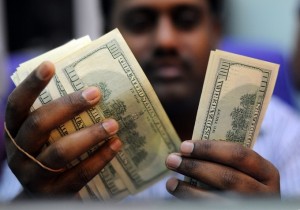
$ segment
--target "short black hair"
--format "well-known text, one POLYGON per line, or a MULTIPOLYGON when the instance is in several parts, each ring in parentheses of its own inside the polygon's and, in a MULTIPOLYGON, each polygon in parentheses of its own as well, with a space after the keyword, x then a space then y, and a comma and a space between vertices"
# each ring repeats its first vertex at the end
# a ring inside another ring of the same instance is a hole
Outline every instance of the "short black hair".
MULTIPOLYGON (((101 0, 101 4, 102 12, 104 19, 104 26, 105 31, 108 31, 110 22, 111 22, 111 12, 114 6, 116 0, 101 0)), ((224 0, 207 0, 209 4, 210 8, 210 9, 215 17, 221 22, 223 18, 224 6, 224 0)))

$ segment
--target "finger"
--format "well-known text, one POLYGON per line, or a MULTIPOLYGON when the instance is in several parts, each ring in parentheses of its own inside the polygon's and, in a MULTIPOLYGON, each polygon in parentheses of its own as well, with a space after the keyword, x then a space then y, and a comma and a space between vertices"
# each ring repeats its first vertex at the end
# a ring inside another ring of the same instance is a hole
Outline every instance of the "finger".
POLYGON ((180 199, 192 199, 190 200, 202 198, 205 199, 211 199, 220 198, 220 196, 218 196, 212 192, 207 191, 196 187, 189 184, 189 183, 179 180, 175 178, 170 178, 167 182, 166 184, 166 188, 170 194, 180 199))
POLYGON ((41 171, 41 166, 35 163, 22 160, 25 164, 21 166, 17 167, 17 171, 20 182, 26 188, 30 189, 31 193, 39 192, 34 196, 52 195, 56 194, 66 195, 70 193, 77 193, 81 188, 104 168, 107 164, 117 153, 121 149, 122 143, 117 137, 115 137, 102 145, 89 157, 74 167, 62 173, 57 173, 43 169, 41 171), (47 182, 43 181, 47 178, 47 182))
POLYGON ((247 174, 261 182, 267 182, 275 179, 271 178, 275 176, 279 177, 279 175, 275 168, 270 162, 263 158, 254 151, 250 149, 246 148, 240 144, 230 142, 220 141, 186 141, 181 144, 180 150, 183 154, 190 157, 197 159, 205 160, 218 163, 232 167, 247 174))
POLYGON ((263 192, 267 190, 266 185, 261 183, 249 176, 239 171, 229 167, 215 163, 188 158, 182 157, 177 154, 170 154, 167 159, 166 164, 168 168, 182 174, 195 179, 201 181, 210 186, 223 190, 231 190, 248 193, 253 192, 263 192))
POLYGON ((46 86, 54 74, 55 69, 54 65, 50 62, 44 62, 35 70, 17 87, 15 89, 11 94, 8 99, 6 111, 6 115, 5 120, 6 118, 7 127, 10 131, 13 136, 15 136, 17 131, 27 116, 30 110, 30 108, 40 93, 46 86))
POLYGON ((57 187, 63 189, 68 189, 69 193, 73 193, 77 192, 84 186, 94 177, 114 158, 117 153, 121 148, 122 142, 117 138, 112 139, 101 146, 98 151, 94 153, 91 157, 83 161, 78 165, 71 169, 65 172, 64 176, 60 178, 59 182, 57 183, 57 187))
POLYGON ((62 138, 46 148, 46 150, 41 153, 38 158, 42 163, 49 167, 56 169, 64 167, 72 161, 88 151, 88 150, 97 145, 101 142, 107 139, 111 136, 117 133, 119 127, 117 122, 112 119, 108 119, 100 123, 84 129, 62 138))
MULTIPOLYGON (((94 87, 90 87, 83 91, 79 91, 65 96, 55 100, 41 107, 33 112, 26 120, 23 124, 16 138, 16 140, 21 147, 26 151, 31 154, 33 154, 41 148, 48 139, 50 132, 54 129, 60 126, 67 121, 72 119, 80 113, 96 104, 100 99, 100 92, 98 88, 94 87)), ((77 117, 81 119, 80 115, 77 117)))

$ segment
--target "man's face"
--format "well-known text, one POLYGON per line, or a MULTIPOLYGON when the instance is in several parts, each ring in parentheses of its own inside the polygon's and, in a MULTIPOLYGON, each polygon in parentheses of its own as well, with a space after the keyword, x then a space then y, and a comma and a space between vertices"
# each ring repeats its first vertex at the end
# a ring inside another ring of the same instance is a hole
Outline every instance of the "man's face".
POLYGON ((115 0, 116 4, 112 12, 112 28, 118 27, 146 74, 163 104, 178 102, 179 103, 199 100, 202 88, 210 51, 216 46, 219 31, 216 23, 209 9, 208 0, 115 0))

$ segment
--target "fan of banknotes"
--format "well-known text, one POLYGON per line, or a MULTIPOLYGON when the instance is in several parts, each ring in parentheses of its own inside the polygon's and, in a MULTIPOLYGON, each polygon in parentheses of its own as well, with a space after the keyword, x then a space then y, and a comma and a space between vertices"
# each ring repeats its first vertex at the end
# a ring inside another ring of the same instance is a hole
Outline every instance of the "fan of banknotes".
MULTIPOLYGON (((55 64, 56 74, 49 84, 43 91, 33 105, 32 110, 37 109, 41 106, 67 94, 92 86, 98 87, 102 93, 102 101, 94 107, 84 112, 52 131, 49 142, 52 143, 62 137, 108 118, 115 118, 121 126, 118 135, 124 144, 123 148, 109 164, 80 191, 80 196, 84 199, 97 199, 102 200, 113 199, 121 199, 129 195, 142 191, 165 176, 168 171, 165 165, 165 158, 169 153, 178 151, 180 140, 158 99, 150 83, 118 30, 116 29, 94 41, 87 37, 70 41, 64 45, 39 56, 20 65, 16 72, 11 77, 17 87, 39 64, 45 60, 51 61, 55 64)), ((239 142, 248 147, 253 145, 256 138, 267 106, 273 91, 278 71, 279 65, 219 51, 213 51, 211 54, 199 107, 193 135, 193 139, 200 139, 207 140, 216 139, 239 142)), ((94 151, 89 151, 73 163, 74 165, 94 151)))

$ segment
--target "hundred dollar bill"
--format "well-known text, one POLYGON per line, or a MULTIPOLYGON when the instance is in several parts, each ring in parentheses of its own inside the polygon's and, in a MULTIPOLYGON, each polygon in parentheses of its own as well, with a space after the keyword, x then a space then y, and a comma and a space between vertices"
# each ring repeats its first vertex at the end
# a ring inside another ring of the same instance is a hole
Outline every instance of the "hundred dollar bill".
POLYGON ((29 74, 31 72, 42 62, 46 60, 54 62, 56 62, 66 56, 78 50, 91 42, 90 37, 89 39, 88 35, 77 40, 72 40, 65 44, 52 50, 45 53, 34 58, 30 60, 20 64, 16 72, 12 75, 12 79, 16 86, 20 84, 29 74))
MULTIPOLYGON (((168 171, 164 163, 166 155, 179 149, 180 140, 162 107, 150 84, 118 30, 114 31, 93 42, 84 44, 75 50, 69 46, 74 45, 73 41, 21 65, 12 77, 17 86, 42 60, 49 60, 55 63, 56 75, 51 81, 34 104, 33 110, 41 106, 69 93, 83 89, 89 86, 96 86, 101 89, 103 96, 103 101, 96 106, 78 115, 72 120, 61 125, 51 133, 50 143, 55 141, 61 137, 101 121, 106 118, 114 118, 120 123, 120 129, 118 135, 124 144, 122 151, 118 153, 116 158, 110 163, 90 182, 79 192, 83 198, 98 199, 122 198, 130 194, 139 192, 163 177, 168 171)), ((88 156, 94 151, 92 150, 72 163, 75 164, 88 156)))
POLYGON ((101 103, 87 111, 87 115, 90 121, 96 123, 106 118, 114 118, 120 123, 120 129, 118 135, 124 144, 123 148, 111 162, 113 167, 120 176, 123 182, 131 193, 137 193, 162 178, 168 171, 165 165, 165 157, 170 153, 178 150, 180 140, 172 125, 162 107, 153 89, 138 63, 121 35, 117 29, 95 41, 86 47, 55 64, 56 68, 58 69, 57 74, 67 93, 69 93, 83 89, 89 86, 96 86, 100 88, 103 94, 103 100, 101 103))
MULTIPOLYGON (((279 65, 272 63, 243 56, 217 50, 218 51, 212 51, 210 57, 203 88, 199 105, 192 139, 197 140, 221 140, 239 143, 248 148, 252 148, 259 133, 260 127, 273 92, 279 68, 279 65)), ((196 185, 200 183, 191 178, 190 183, 196 185)))
POLYGON ((81 190, 80 190, 79 194, 83 199, 96 200, 107 200, 111 199, 118 200, 122 199, 130 195, 130 193, 122 180, 120 176, 115 170, 111 163, 108 163, 106 167, 97 175, 81 190))
MULTIPOLYGON (((89 182, 79 193, 82 198, 107 200, 112 198, 117 199, 123 198, 130 194, 121 179, 119 174, 115 173, 109 163, 108 170, 102 170, 94 181, 89 182), (99 193, 97 187, 101 185, 101 190, 99 193)), ((43 60, 48 60, 55 63, 80 49, 81 48, 87 45, 91 42, 90 38, 86 36, 77 40, 73 40, 61 46, 43 54, 20 65, 16 72, 12 75, 12 79, 17 87, 43 60)), ((67 94, 56 75, 54 77, 40 95, 31 108, 32 111, 39 108, 39 107, 67 94)), ((50 133, 49 143, 52 143, 61 137, 69 134, 86 127, 92 124, 92 122, 87 122, 87 117, 78 115, 73 119, 61 125, 50 133)), ((85 154, 77 160, 73 161, 73 165, 74 165, 89 155, 85 154)))
MULTIPOLYGON (((73 40, 63 45, 41 55, 23 63, 19 65, 16 72, 13 74, 12 78, 16 86, 20 84, 40 63, 46 60, 50 61, 54 63, 75 52, 81 48, 89 44, 91 42, 90 37, 86 36, 77 40, 73 40)), ((50 81, 48 85, 42 92, 34 103, 31 109, 32 111, 38 108, 43 105, 48 103, 57 98, 64 96, 66 93, 56 75, 54 78, 50 81)), ((76 131, 76 127, 71 126, 77 124, 70 121, 60 126, 56 129, 51 132, 49 141, 53 142, 57 139, 63 136, 76 131)), ((76 122, 80 121, 79 117, 75 117, 72 121, 76 121, 76 122)))
MULTIPOLYGON (((54 63, 85 46, 91 42, 90 38, 88 36, 81 38, 78 40, 73 40, 67 43, 62 46, 56 48, 39 56, 23 63, 19 65, 16 72, 11 77, 16 86, 18 86, 36 67, 44 61, 46 60, 54 62, 54 63)), ((49 90, 51 87, 53 88, 57 87, 56 86, 52 84, 56 81, 55 80, 51 80, 50 84, 44 89, 42 94, 40 96, 35 102, 32 108, 32 109, 36 109, 42 105, 47 103, 51 101, 56 98, 60 97, 62 95, 57 94, 56 96, 51 96, 54 94, 53 89, 52 91, 52 95, 51 95, 49 90)))

